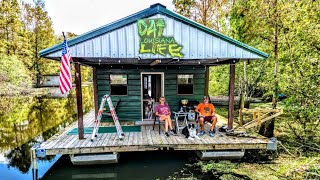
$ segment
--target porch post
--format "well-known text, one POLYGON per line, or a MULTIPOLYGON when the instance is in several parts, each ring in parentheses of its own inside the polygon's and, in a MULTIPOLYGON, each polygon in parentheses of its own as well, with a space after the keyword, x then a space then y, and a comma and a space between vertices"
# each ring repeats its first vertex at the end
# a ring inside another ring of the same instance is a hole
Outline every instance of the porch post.
POLYGON ((95 119, 97 119, 98 107, 98 101, 97 86, 97 78, 96 67, 93 67, 93 83, 94 95, 94 99, 95 115, 95 119))
POLYGON ((82 98, 81 80, 80 62, 75 62, 75 71, 76 89, 77 104, 78 120, 78 131, 79 139, 84 139, 84 134, 83 119, 83 115, 82 98))
POLYGON ((210 95, 208 94, 209 82, 209 67, 211 66, 206 66, 205 69, 206 67, 205 74, 205 82, 204 95, 206 96, 210 95))
POLYGON ((234 107, 234 89, 235 73, 235 62, 233 61, 230 65, 230 70, 229 87, 229 102, 228 119, 228 129, 232 129, 233 127, 233 123, 234 107))

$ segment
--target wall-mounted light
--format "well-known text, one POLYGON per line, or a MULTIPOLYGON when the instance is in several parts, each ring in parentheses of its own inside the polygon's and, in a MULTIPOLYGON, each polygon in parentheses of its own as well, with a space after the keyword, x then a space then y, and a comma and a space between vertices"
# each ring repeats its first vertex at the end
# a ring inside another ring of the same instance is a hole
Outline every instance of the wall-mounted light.
POLYGON ((158 60, 154 60, 154 61, 150 63, 150 66, 153 66, 158 64, 161 63, 161 60, 157 59, 158 60))

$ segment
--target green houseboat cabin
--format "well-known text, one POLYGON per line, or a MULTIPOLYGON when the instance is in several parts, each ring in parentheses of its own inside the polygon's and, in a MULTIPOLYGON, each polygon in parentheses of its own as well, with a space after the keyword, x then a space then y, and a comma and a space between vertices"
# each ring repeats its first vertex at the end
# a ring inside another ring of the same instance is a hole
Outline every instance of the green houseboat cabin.
MULTIPOLYGON (((162 4, 154 4, 148 8, 119 20, 101 27, 69 40, 68 44, 76 69, 76 76, 79 124, 81 125, 82 117, 81 81, 79 77, 81 64, 93 67, 95 107, 96 111, 104 94, 110 94, 114 105, 120 100, 116 110, 120 121, 142 121, 148 118, 146 112, 148 99, 153 98, 157 101, 160 96, 165 96, 168 103, 173 111, 179 111, 179 100, 184 99, 201 101, 204 95, 208 94, 209 67, 224 64, 230 64, 230 72, 229 109, 228 127, 232 129, 233 102, 235 67, 236 63, 243 60, 261 60, 267 58, 267 54, 195 22, 167 9, 162 4)), ((62 43, 52 47, 42 50, 39 56, 55 60, 60 60, 62 43)), ((109 117, 103 115, 103 120, 110 121, 109 117)))

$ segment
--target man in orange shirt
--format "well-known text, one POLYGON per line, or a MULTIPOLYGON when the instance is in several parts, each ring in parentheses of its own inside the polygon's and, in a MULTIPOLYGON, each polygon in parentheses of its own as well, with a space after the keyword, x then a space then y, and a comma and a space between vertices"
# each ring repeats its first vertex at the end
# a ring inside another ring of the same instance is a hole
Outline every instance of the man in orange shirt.
POLYGON ((204 123, 205 121, 210 122, 212 126, 211 127, 210 132, 209 130, 209 135, 212 137, 214 137, 215 133, 215 127, 217 122, 217 118, 215 115, 215 109, 213 105, 214 104, 209 103, 209 98, 206 96, 204 96, 204 102, 199 104, 197 107, 197 109, 195 111, 199 113, 200 121, 200 130, 199 135, 203 135, 205 134, 204 127, 204 123))

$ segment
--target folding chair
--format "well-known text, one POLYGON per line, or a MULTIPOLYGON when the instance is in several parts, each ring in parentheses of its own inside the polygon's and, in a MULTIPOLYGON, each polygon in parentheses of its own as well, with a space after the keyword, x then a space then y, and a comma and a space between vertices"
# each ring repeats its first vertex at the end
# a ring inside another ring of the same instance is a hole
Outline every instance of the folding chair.
POLYGON ((154 130, 156 122, 158 122, 159 128, 159 135, 160 133, 160 129, 161 131, 160 125, 161 121, 160 123, 160 117, 158 116, 156 116, 156 107, 161 103, 157 102, 154 102, 153 105, 153 109, 154 119, 153 130, 154 130))
MULTIPOLYGON (((158 122, 159 130, 159 135, 161 130, 160 124, 164 124, 164 123, 160 121, 160 117, 158 116, 156 116, 156 107, 161 103, 157 102, 154 102, 153 110, 154 114, 154 119, 153 130, 154 130, 156 122, 158 122)), ((171 118, 172 124, 173 126, 173 123, 175 120, 171 118)), ((164 103, 168 105, 168 103, 166 102, 164 103)), ((176 125, 175 128, 176 130, 176 125)))

